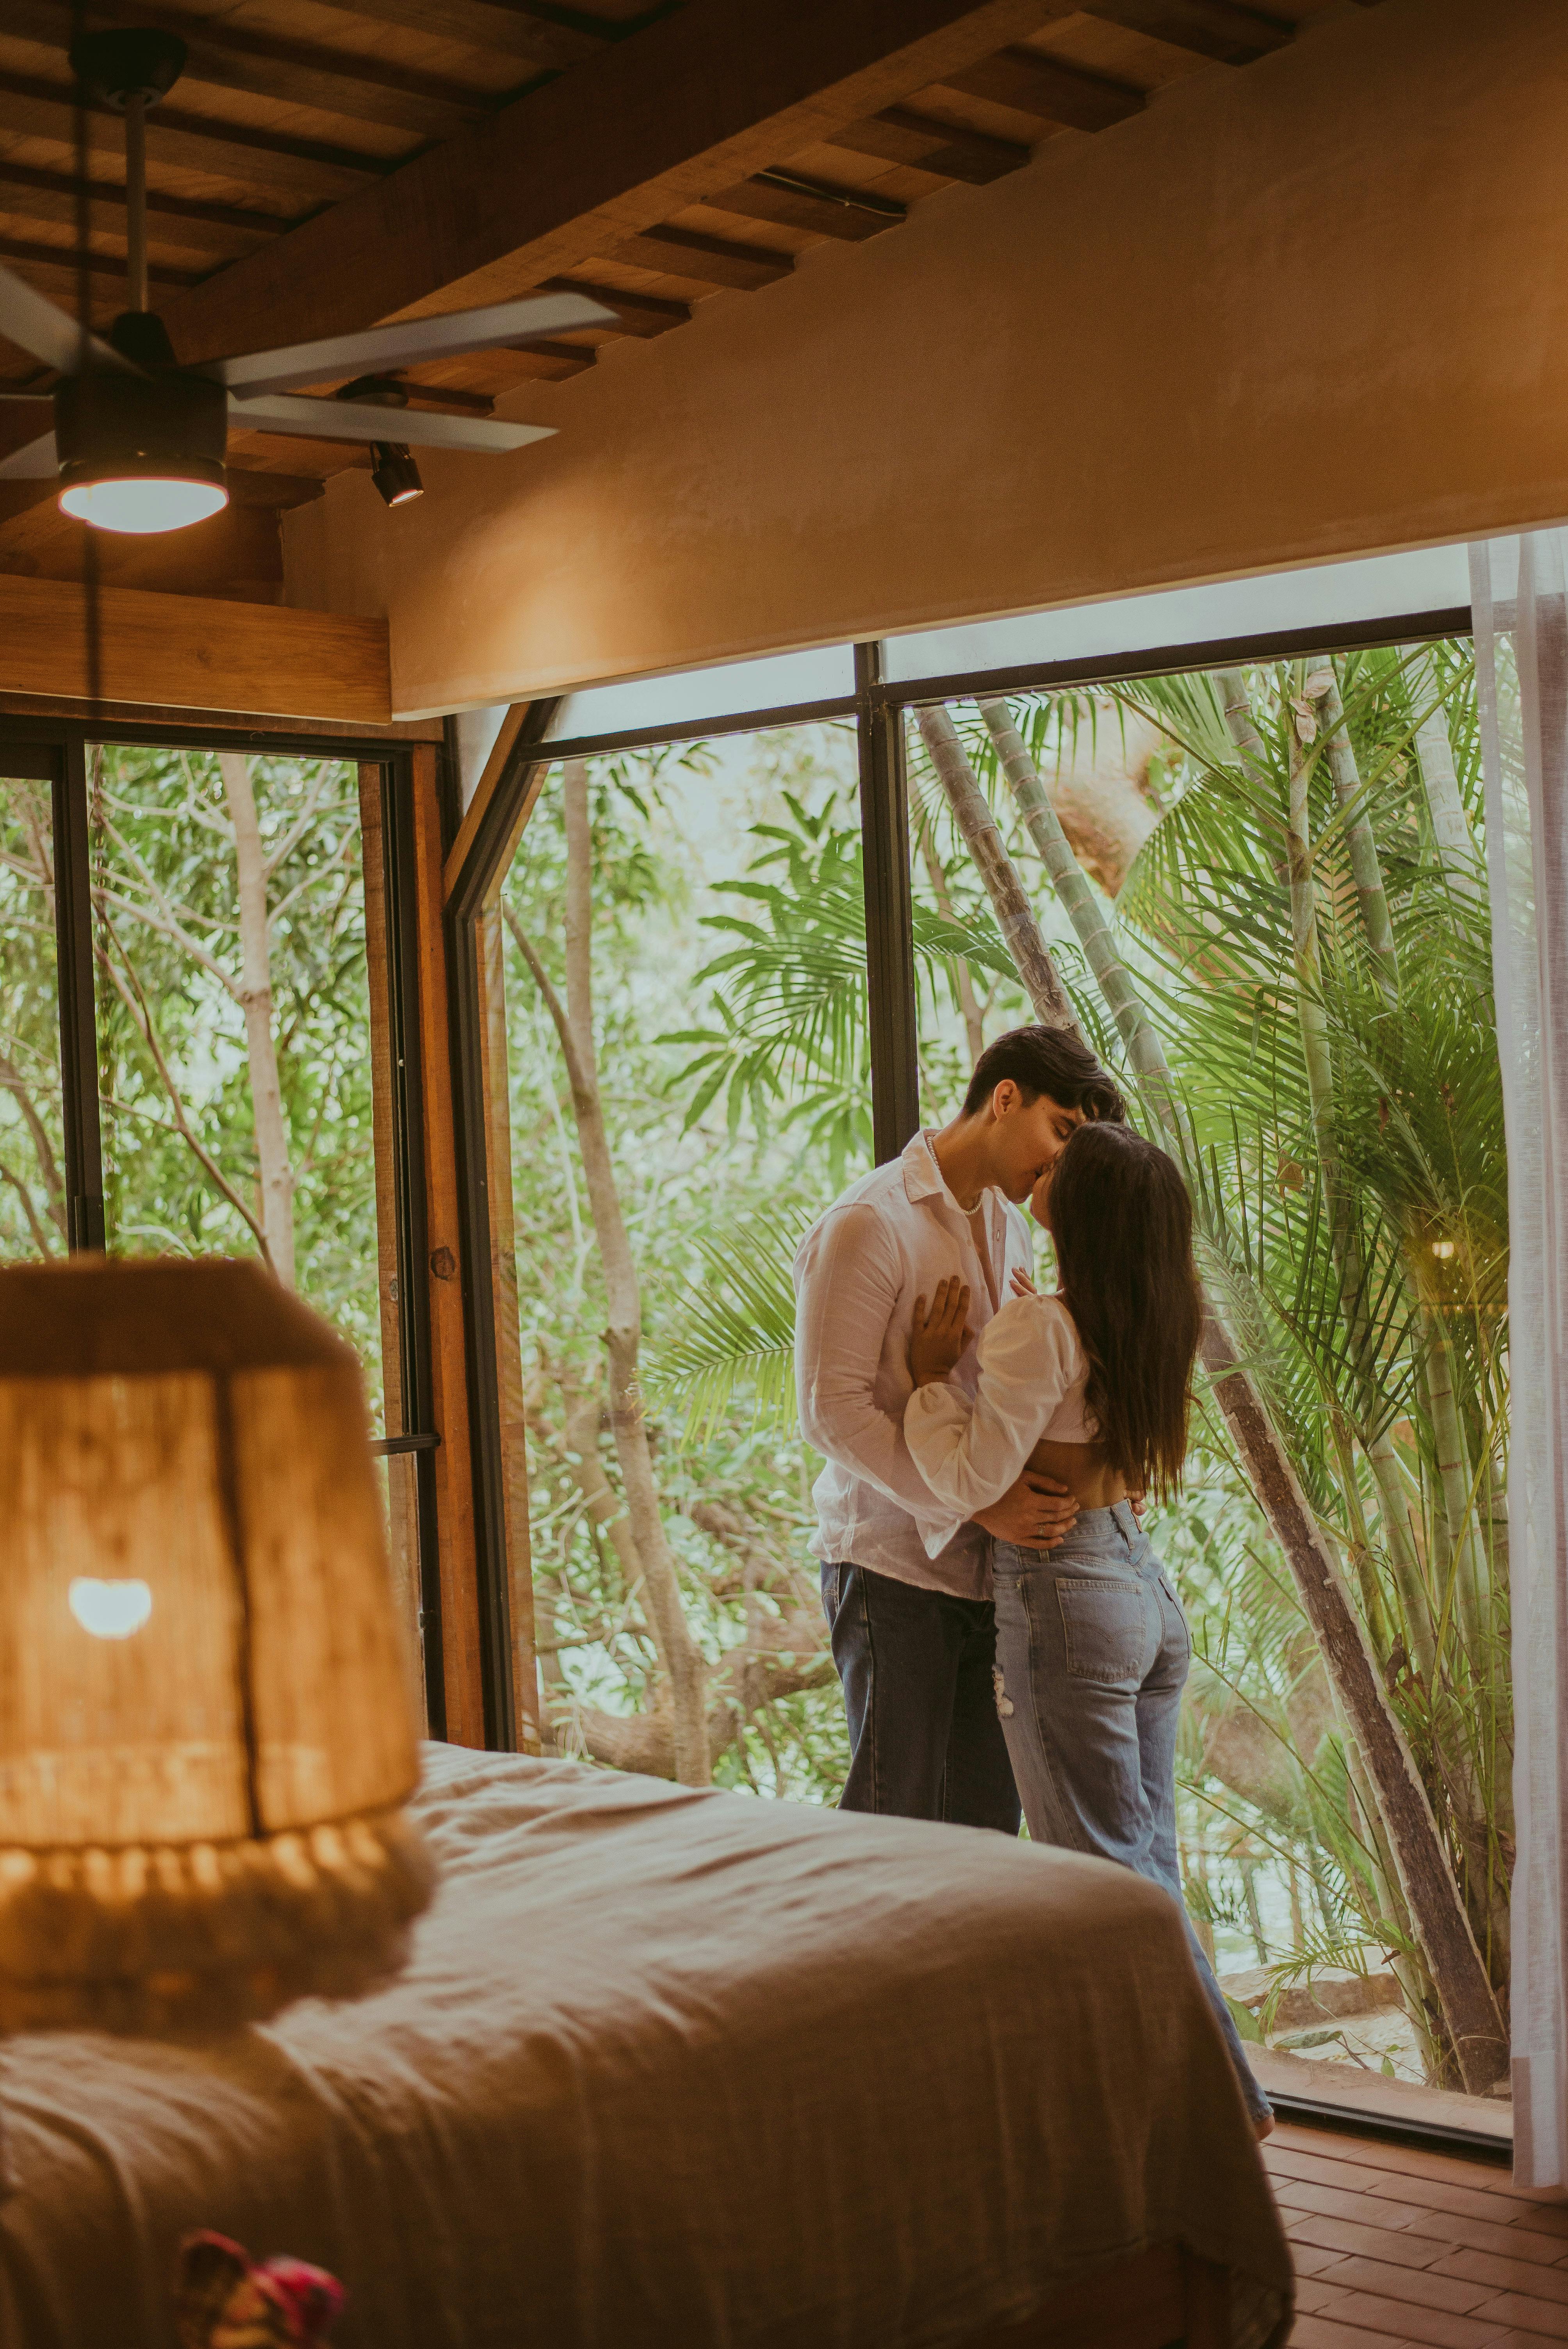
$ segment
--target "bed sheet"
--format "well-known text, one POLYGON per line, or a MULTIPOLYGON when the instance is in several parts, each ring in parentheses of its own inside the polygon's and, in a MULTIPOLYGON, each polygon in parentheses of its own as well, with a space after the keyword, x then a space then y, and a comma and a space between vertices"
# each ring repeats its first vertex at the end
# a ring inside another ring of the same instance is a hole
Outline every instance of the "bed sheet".
POLYGON ((1232 2270, 1236 2349, 1284 2341, 1291 2286, 1289 2257, 1240 2096, 1167 1895, 1109 1864, 970 1829, 849 1816, 548 1761, 428 1746, 417 1806, 442 1875, 406 1974, 357 2005, 302 2004, 274 2023, 200 2049, 75 2035, 15 2041, 0 2052, 6 2194, 0 2203, 0 2342, 25 2349, 171 2349, 166 2291, 179 2237, 200 2225, 323 2263, 349 2285, 342 2349, 628 2349, 638 2343, 727 2349, 935 2349, 1048 2303, 1053 2282, 1171 2239, 1232 2270))

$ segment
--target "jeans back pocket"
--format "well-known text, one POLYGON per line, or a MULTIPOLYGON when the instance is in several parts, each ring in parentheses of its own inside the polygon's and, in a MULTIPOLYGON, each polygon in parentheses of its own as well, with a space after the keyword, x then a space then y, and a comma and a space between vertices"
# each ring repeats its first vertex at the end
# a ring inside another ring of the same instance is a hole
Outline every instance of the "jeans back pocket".
POLYGON ((1066 1668, 1068 1677, 1109 1685, 1139 1686, 1151 1665, 1158 1639, 1150 1641, 1150 1595, 1140 1581, 1100 1577, 1090 1579, 1057 1579, 1057 1589, 1064 1632, 1066 1668))

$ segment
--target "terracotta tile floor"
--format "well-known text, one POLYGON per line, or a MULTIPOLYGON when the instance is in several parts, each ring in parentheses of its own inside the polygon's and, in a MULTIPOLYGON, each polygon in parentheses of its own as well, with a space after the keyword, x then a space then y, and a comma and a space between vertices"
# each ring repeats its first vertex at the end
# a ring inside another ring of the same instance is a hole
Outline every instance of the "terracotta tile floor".
POLYGON ((1515 2191, 1506 2168, 1326 2131, 1283 2125, 1263 2150, 1295 2254, 1299 2307, 1291 2349, 1542 2349, 1542 2344, 1568 2343, 1568 2206, 1515 2191))

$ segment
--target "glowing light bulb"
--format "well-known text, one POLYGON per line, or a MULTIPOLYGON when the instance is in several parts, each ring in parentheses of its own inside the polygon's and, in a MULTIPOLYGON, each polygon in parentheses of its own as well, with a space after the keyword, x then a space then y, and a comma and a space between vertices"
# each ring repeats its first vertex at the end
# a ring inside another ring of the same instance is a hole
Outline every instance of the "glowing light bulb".
POLYGON ((70 1610, 80 1626, 96 1639, 115 1640, 128 1639, 145 1625, 152 1612, 153 1598, 150 1586, 140 1578, 103 1579, 78 1576, 70 1582, 67 1595, 70 1610))
POLYGON ((228 502, 227 490, 213 482, 175 478, 129 477, 73 484, 61 492, 57 502, 64 512, 95 526, 123 533, 150 534, 180 529, 206 519, 222 510, 228 502))
POLYGON ((1444 1261, 1451 1259, 1456 1255, 1456 1243, 1449 1239, 1435 1240, 1431 1245, 1431 1252, 1436 1258, 1444 1261))

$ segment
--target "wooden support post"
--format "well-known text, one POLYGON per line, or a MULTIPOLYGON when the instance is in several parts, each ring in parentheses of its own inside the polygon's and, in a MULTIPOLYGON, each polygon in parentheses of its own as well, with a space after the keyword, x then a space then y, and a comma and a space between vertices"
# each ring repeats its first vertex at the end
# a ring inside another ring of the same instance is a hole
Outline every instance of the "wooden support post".
MULTIPOLYGON (((377 1250, 377 1289, 381 1329, 384 1434, 407 1434, 402 1373, 404 1306, 398 1285, 397 1114, 393 1077, 382 802, 383 771, 379 763, 361 763, 358 769, 366 940, 367 961, 377 1250)), ((401 1454, 386 1459, 390 1570, 417 1717, 425 1734, 428 1729, 420 1627, 420 1583, 417 1468, 413 1455, 401 1454)))
POLYGON ((511 1159, 502 919, 493 904, 480 919, 478 939, 479 1012, 482 1036, 482 1079, 491 1289, 494 1319, 497 1410, 501 1459, 505 1553, 511 1671, 512 1723, 516 1751, 537 1754, 542 1751, 530 1529, 525 1412, 520 1331, 511 1159))
POLYGON ((434 1428, 442 1440, 435 1455, 444 1680, 449 1742, 477 1747, 485 1746, 473 1481, 471 1472, 459 1200, 443 926, 442 849, 435 745, 419 744, 412 751, 416 883, 418 908, 418 992, 425 1132, 427 1236, 434 1428))

